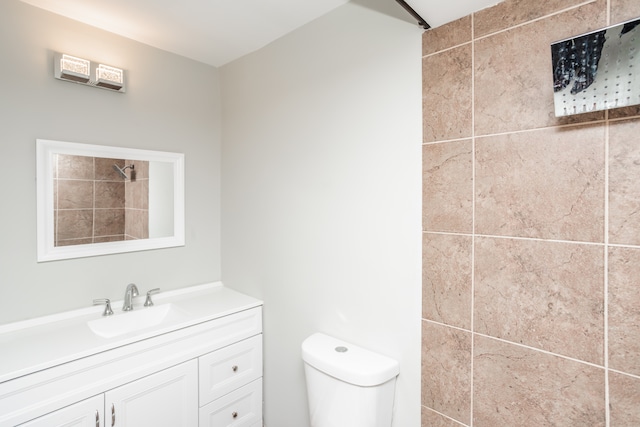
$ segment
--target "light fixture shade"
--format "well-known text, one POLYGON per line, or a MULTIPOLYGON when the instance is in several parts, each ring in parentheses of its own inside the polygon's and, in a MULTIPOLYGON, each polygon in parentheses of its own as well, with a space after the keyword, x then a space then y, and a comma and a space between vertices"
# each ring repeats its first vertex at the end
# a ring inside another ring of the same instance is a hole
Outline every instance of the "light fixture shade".
POLYGON ((89 81, 90 77, 90 61, 83 59, 64 54, 63 54, 60 60, 60 71, 61 77, 66 79, 85 83, 89 81))
POLYGON ((96 85, 98 86, 116 90, 118 90, 122 88, 124 84, 123 74, 123 70, 118 68, 112 67, 100 63, 96 69, 96 85))

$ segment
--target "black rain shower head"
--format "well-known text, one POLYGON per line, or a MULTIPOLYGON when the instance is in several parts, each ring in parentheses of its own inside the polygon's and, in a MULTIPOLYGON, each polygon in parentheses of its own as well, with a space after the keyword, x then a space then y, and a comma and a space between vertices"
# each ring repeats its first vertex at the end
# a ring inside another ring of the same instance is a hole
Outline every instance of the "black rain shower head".
POLYGON ((113 168, 119 174, 121 178, 126 179, 124 180, 129 179, 129 178, 125 172, 126 169, 129 168, 132 170, 134 170, 134 166, 133 164, 125 166, 126 167, 121 168, 117 165, 115 164, 114 163, 113 168))

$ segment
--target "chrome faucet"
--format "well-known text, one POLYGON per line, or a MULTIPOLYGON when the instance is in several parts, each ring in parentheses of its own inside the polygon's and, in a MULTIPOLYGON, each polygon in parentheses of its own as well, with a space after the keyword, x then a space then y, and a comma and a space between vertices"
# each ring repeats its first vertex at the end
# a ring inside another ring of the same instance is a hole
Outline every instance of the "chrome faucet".
POLYGON ((127 286, 124 298, 123 311, 129 311, 133 310, 133 306, 132 303, 133 297, 138 296, 138 290, 136 285, 132 283, 128 285, 127 286))

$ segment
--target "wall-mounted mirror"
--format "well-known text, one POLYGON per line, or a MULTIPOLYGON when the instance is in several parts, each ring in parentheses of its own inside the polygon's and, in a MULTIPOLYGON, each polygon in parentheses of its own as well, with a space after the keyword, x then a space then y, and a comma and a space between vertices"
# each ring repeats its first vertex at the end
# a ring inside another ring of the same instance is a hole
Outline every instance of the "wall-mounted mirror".
POLYGON ((38 262, 172 247, 184 245, 184 154, 45 140, 36 141, 37 165, 37 216, 38 262))

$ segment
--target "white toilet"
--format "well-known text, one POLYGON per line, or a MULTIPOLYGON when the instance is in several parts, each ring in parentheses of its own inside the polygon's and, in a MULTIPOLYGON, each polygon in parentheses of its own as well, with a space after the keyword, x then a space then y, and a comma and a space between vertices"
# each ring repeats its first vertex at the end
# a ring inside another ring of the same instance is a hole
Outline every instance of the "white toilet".
POLYGON ((320 333, 316 333, 307 338, 302 344, 302 355, 307 385, 311 427, 391 427, 396 378, 399 373, 399 366, 396 360, 384 356, 320 333))

